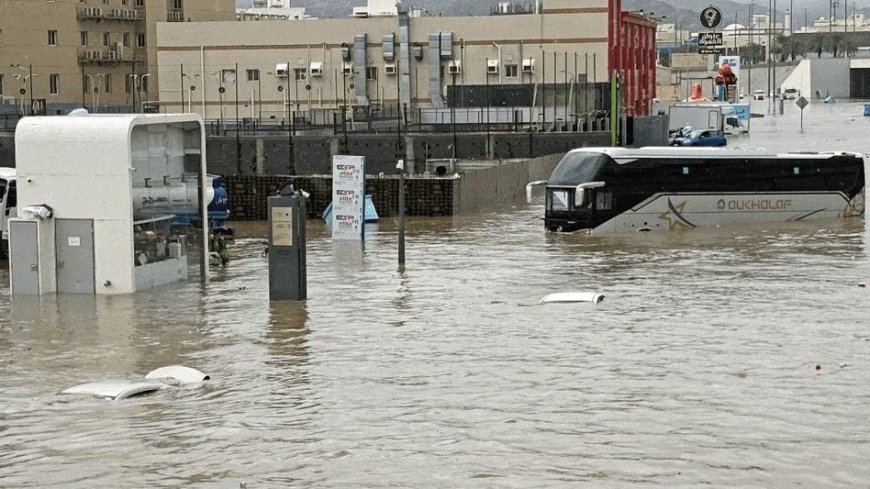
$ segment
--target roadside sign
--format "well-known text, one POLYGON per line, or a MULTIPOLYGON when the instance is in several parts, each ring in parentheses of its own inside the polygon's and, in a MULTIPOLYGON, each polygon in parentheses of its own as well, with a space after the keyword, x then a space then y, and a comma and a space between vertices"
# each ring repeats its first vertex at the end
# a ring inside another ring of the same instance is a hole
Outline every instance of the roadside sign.
POLYGON ((719 9, 715 7, 711 6, 702 10, 700 16, 700 21, 701 25, 707 28, 712 29, 718 26, 722 19, 722 15, 719 9))
POLYGON ((800 132, 803 133, 803 111, 808 104, 807 98, 801 96, 794 102, 800 109, 800 132))
POLYGON ((698 50, 698 54, 707 55, 713 54, 714 55, 720 54, 722 52, 720 49, 714 48, 699 48, 698 50))
POLYGON ((699 32, 698 45, 701 46, 719 46, 723 45, 723 36, 722 32, 699 32))

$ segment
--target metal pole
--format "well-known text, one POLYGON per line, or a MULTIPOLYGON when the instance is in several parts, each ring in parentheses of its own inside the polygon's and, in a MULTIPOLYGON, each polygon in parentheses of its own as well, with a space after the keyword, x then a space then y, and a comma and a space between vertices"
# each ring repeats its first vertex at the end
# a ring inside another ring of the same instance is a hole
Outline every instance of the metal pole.
POLYGON ((399 220, 398 243, 398 262, 400 269, 404 269, 405 263, 405 194, 404 171, 404 160, 400 159, 398 164, 399 178, 399 187, 398 206, 399 220))
POLYGON ((453 137, 452 157, 455 161, 457 152, 457 147, 456 116, 456 105, 457 101, 456 84, 456 72, 455 68, 452 74, 453 95, 453 99, 451 102, 451 117, 453 137))
MULTIPOLYGON (((774 104, 773 114, 776 115, 776 105, 775 107, 776 99, 775 95, 777 91, 776 82, 776 61, 777 53, 774 53, 772 61, 771 77, 772 79, 772 89, 773 93, 771 97, 771 104, 774 104)), ((770 48, 773 48, 776 41, 776 0, 773 0, 773 41, 770 48)))
MULTIPOLYGON (((490 106, 491 108, 489 85, 489 74, 488 72, 489 60, 487 57, 485 67, 485 80, 486 116, 486 158, 489 158, 491 152, 490 143, 491 145, 490 124, 490 106)), ((502 68, 499 66, 499 70, 502 68)))
POLYGON ((184 77, 185 77, 184 73, 183 64, 180 64, 180 93, 181 105, 179 110, 179 114, 180 113, 184 112, 184 77))
POLYGON ((289 100, 289 89, 290 67, 290 63, 288 59, 286 73, 287 77, 285 102, 287 106, 288 128, 288 142, 289 164, 289 170, 291 174, 296 174, 295 165, 295 154, 293 136, 293 124, 290 104, 286 100, 289 100))
POLYGON ((87 88, 86 79, 84 71, 84 64, 82 64, 81 67, 82 92, 82 107, 86 109, 86 96, 87 88))
POLYGON ((241 153, 239 129, 239 113, 238 94, 239 82, 238 63, 235 63, 235 75, 234 79, 235 89, 235 115, 236 151, 237 169, 237 173, 241 175, 241 153))
POLYGON ((30 101, 30 112, 32 116, 33 114, 33 82, 32 63, 28 68, 29 85, 30 101))

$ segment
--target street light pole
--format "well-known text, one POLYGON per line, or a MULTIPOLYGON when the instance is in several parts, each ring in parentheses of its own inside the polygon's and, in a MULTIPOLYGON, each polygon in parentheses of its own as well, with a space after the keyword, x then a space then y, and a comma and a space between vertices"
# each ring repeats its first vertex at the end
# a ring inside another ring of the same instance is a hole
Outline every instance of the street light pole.
POLYGON ((235 122, 236 130, 236 150, 237 170, 238 174, 241 174, 241 153, 239 129, 239 113, 238 94, 239 84, 238 63, 235 63, 234 79, 235 89, 235 110, 236 124, 235 122))
POLYGON ((146 79, 152 75, 150 73, 146 73, 141 75, 139 83, 140 93, 139 99, 140 107, 140 111, 144 112, 144 105, 145 99, 144 99, 148 92, 147 88, 146 79))
POLYGON ((31 63, 28 67, 29 90, 30 94, 30 110, 32 116, 33 114, 33 78, 32 65, 31 63))

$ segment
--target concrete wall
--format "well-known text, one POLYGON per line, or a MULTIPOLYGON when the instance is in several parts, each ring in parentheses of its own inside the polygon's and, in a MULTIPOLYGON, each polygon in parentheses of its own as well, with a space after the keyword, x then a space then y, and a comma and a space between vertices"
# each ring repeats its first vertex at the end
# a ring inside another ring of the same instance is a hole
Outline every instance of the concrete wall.
POLYGON ((456 190, 454 194, 454 213, 458 214, 497 210, 505 210, 522 203, 525 198, 525 185, 532 181, 547 179, 561 159, 562 154, 556 154, 519 162, 506 162, 485 170, 481 170, 463 174, 456 182, 456 190))
MULTIPOLYGON (((557 154, 524 161, 502 162, 489 162, 495 166, 488 169, 464 173, 459 176, 435 177, 430 175, 406 177, 406 214, 410 216, 447 216, 493 210, 506 210, 523 203, 525 198, 525 185, 531 181, 547 179, 563 155, 557 154)), ((254 176, 247 175, 227 177, 232 220, 266 220, 267 197, 275 193, 286 184, 292 183, 295 188, 304 190, 311 195, 306 210, 309 219, 318 219, 331 200, 332 186, 332 175, 294 176, 254 176)), ((391 217, 397 215, 398 205, 398 176, 394 174, 384 175, 371 175, 367 177, 366 192, 372 196, 376 209, 381 217, 391 217)))
POLYGON ((816 92, 818 91, 822 99, 831 96, 837 98, 848 98, 850 94, 850 59, 846 58, 833 58, 829 59, 810 59, 811 83, 810 92, 801 94, 816 99, 816 92))

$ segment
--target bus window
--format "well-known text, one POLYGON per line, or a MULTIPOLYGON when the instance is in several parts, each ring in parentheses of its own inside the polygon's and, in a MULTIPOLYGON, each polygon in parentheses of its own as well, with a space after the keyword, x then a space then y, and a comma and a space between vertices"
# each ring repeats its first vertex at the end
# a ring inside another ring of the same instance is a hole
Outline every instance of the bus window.
POLYGON ((612 192, 606 192, 599 189, 596 193, 596 210, 612 210, 612 192))

